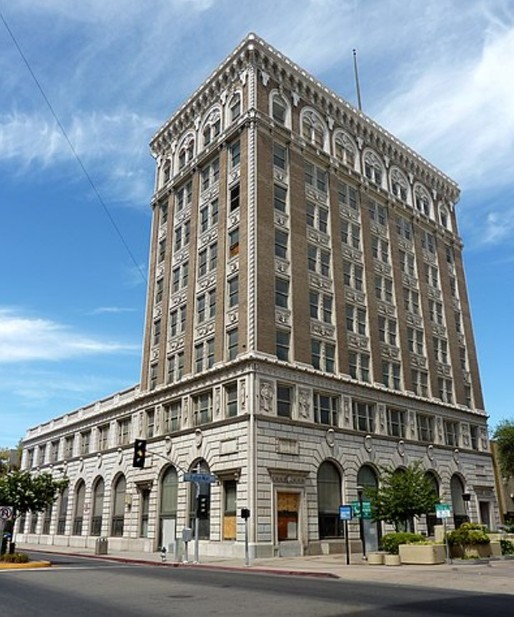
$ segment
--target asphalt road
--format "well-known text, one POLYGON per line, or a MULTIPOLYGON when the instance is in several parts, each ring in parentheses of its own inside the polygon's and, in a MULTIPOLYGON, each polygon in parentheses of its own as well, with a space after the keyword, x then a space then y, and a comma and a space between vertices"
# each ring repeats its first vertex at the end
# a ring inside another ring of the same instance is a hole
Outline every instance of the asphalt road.
POLYGON ((198 568, 172 568, 155 565, 127 565, 103 560, 36 553, 34 557, 51 560, 55 565, 49 569, 0 571, 0 609, 7 617, 215 617, 337 617, 341 616, 380 617, 452 615, 470 617, 512 617, 514 610, 512 596, 444 591, 401 586, 369 584, 292 576, 274 576, 255 573, 217 571, 198 568))

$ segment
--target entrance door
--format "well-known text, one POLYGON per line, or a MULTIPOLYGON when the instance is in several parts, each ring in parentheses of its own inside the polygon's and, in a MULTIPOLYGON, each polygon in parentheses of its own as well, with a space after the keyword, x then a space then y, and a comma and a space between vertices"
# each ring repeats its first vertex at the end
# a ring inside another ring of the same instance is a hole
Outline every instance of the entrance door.
POLYGON ((162 518, 162 546, 166 547, 167 551, 173 553, 175 552, 176 528, 176 520, 173 518, 162 518))
POLYGON ((490 503, 487 501, 479 501, 480 518, 480 522, 484 525, 489 529, 491 529, 490 510, 490 503))
POLYGON ((277 532, 279 541, 298 540, 298 527, 300 494, 296 493, 277 492, 277 532))

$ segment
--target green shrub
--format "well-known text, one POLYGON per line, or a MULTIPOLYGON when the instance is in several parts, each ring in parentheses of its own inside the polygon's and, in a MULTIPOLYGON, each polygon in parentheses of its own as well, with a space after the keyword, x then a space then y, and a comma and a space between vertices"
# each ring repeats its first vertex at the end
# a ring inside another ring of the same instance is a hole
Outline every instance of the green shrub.
POLYGON ((0 560, 6 563, 28 563, 30 560, 28 555, 24 553, 14 553, 12 554, 5 554, 1 556, 0 560))
POLYGON ((408 532, 393 532, 383 536, 381 544, 382 545, 382 549, 391 554, 399 554, 399 544, 406 544, 423 542, 427 539, 420 534, 408 532))
POLYGON ((503 538, 500 541, 502 555, 514 555, 514 543, 510 540, 503 538))
POLYGON ((475 523, 471 523, 464 523, 457 529, 447 533, 448 542, 450 546, 461 546, 461 547, 480 544, 490 544, 490 539, 485 530, 485 526, 475 523))

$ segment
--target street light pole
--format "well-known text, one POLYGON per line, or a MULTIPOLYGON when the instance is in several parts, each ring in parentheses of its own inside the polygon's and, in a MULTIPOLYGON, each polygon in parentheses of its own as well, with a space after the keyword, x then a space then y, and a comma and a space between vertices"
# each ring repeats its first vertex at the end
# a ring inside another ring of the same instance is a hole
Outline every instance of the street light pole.
POLYGON ((364 530, 363 507, 363 495, 364 487, 358 484, 357 488, 357 492, 359 504, 359 509, 360 513, 359 520, 359 527, 360 537, 362 548, 362 558, 366 561, 366 546, 364 530))

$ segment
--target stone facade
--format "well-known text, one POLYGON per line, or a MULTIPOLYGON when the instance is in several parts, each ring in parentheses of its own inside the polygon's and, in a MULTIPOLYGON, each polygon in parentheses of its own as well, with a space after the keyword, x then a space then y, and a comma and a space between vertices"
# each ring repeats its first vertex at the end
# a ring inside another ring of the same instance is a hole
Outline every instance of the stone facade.
MULTIPOLYGON (((249 535, 252 554, 258 556, 341 550, 341 531, 337 506, 357 499, 357 486, 375 484, 380 465, 403 466, 420 459, 443 500, 453 503, 456 524, 467 516, 494 526, 498 520, 491 459, 455 212, 459 191, 453 181, 255 35, 249 35, 155 135, 150 144, 157 163, 141 385, 27 431, 22 466, 70 477, 70 488, 50 512, 19 523, 20 540, 87 546, 106 535, 114 547, 153 551, 163 544, 180 553, 181 529, 195 523, 195 486, 182 480, 185 471, 198 470, 216 475, 217 482, 199 489, 209 495, 209 517, 198 522, 203 554, 243 555, 245 522, 239 516, 241 508, 250 508, 249 535), (148 454, 144 470, 132 468, 132 445, 135 438, 147 439, 148 454)), ((373 547, 381 531, 376 524, 365 522, 366 541, 373 547)), ((434 516, 415 522, 419 530, 432 532, 434 516)), ((358 525, 350 523, 350 534, 357 549, 358 525)))

